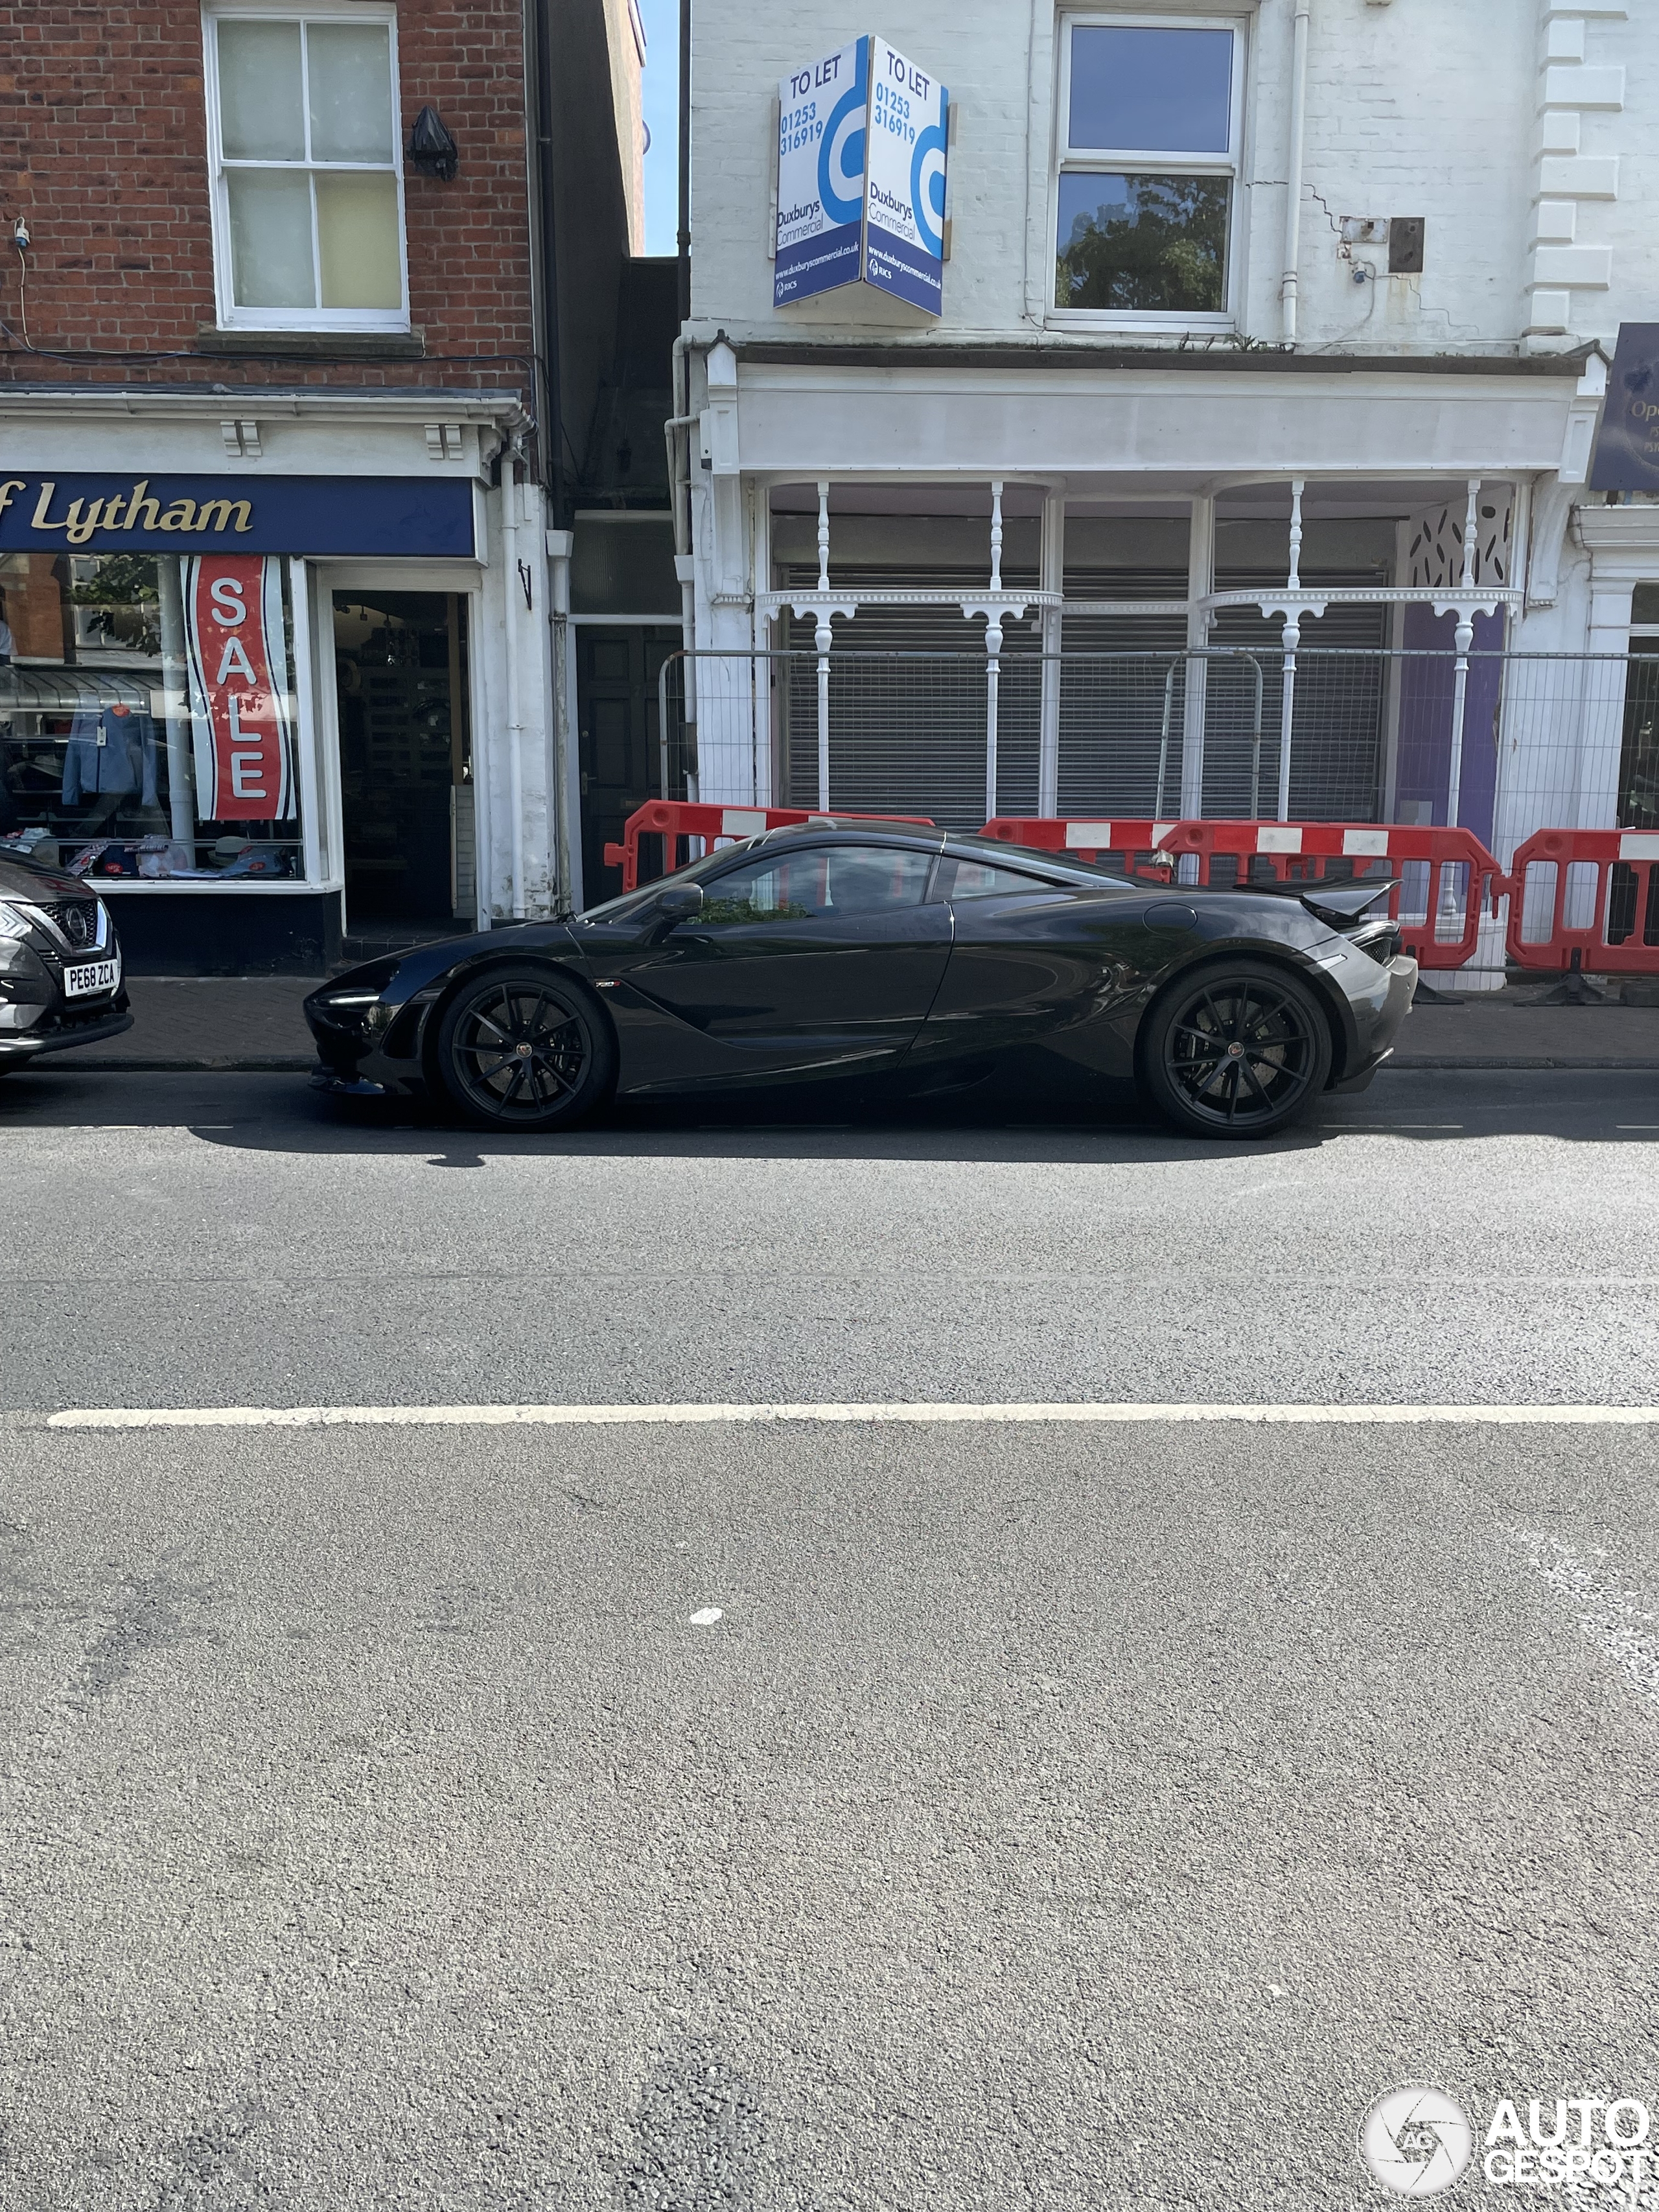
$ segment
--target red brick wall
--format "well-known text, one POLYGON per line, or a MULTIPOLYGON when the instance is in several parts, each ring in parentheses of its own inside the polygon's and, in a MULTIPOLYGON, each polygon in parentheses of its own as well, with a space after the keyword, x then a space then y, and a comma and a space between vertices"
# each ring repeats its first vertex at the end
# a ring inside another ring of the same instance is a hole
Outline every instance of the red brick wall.
MULTIPOLYGON (((437 109, 459 146, 459 174, 448 185, 410 169, 405 185, 412 325, 424 332, 425 358, 307 360, 204 350, 198 331, 215 323, 200 10, 191 0, 0 0, 0 376, 10 381, 437 386, 518 389, 533 403, 521 0, 401 0, 398 26, 403 136, 423 104, 437 109), (13 222, 21 213, 28 221, 27 321, 34 353, 23 349, 13 222)), ((330 340, 320 333, 307 348, 326 356, 330 340)))

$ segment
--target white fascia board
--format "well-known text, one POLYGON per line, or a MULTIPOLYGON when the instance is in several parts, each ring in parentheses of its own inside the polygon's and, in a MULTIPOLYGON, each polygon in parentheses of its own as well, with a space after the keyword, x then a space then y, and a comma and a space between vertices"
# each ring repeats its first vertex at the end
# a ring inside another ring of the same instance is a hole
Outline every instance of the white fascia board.
POLYGON ((739 415, 741 469, 768 476, 919 477, 1243 474, 1330 476, 1500 473, 1555 468, 1576 387, 1576 370, 1558 379, 1346 377, 1255 374, 1233 381, 1217 375, 957 370, 931 374, 744 367, 739 415))
POLYGON ((238 387, 231 392, 139 392, 116 387, 89 392, 0 392, 0 465, 27 470, 143 471, 259 478, 301 474, 407 476, 428 480, 476 476, 481 455, 501 432, 525 419, 515 396, 258 391, 238 387), (259 423, 261 450, 258 457, 228 458, 220 426, 228 414, 259 423), (462 454, 433 461, 424 430, 433 420, 468 426, 462 454))

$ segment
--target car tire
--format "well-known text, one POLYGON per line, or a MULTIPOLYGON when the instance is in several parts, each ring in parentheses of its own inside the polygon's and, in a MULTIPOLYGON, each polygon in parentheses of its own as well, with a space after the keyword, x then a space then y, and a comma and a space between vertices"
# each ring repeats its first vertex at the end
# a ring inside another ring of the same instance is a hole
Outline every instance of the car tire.
POLYGON ((1163 1118, 1187 1133, 1213 1139, 1256 1139, 1275 1134, 1311 1109, 1322 1096, 1330 1073, 1334 1044, 1329 1020, 1310 986, 1272 962, 1240 958, 1193 971, 1176 979, 1151 1007, 1142 1028, 1138 1058, 1142 1088, 1163 1118))
POLYGON ((555 967, 524 963, 491 968, 463 983, 442 1012, 437 1034, 435 1073, 450 1103, 475 1127, 542 1133, 572 1127, 596 1110, 613 1088, 617 1068, 617 1045, 608 1019, 586 990, 555 967))

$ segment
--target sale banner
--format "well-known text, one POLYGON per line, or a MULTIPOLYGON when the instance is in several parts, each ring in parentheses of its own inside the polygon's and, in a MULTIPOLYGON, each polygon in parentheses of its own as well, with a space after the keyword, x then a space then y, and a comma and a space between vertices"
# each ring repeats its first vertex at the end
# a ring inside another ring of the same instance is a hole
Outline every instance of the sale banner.
POLYGON ((296 810, 292 776, 291 711, 283 613, 280 558, 229 553, 195 556, 185 562, 184 601, 194 710, 207 726, 198 749, 198 816, 203 821, 278 821, 291 818, 296 810))

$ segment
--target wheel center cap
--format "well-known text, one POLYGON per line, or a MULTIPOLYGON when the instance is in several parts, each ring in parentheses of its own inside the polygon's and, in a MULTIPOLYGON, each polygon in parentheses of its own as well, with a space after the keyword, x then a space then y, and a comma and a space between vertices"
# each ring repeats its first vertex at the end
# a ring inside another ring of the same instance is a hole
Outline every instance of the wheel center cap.
POLYGON ((1228 1055, 1232 1058, 1237 1058, 1243 1056, 1244 1048, 1241 1042, 1232 1042, 1228 1045, 1228 1055))
POLYGON ((516 1053, 521 1057, 527 1057, 532 1054, 533 1048, 532 1044, 528 1042, 520 1042, 515 1048, 516 1053))

